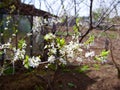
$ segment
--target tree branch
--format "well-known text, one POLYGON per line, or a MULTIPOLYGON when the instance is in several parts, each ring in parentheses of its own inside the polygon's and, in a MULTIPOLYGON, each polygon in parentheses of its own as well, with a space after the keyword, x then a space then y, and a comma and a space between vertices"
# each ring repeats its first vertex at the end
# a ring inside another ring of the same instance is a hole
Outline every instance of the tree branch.
POLYGON ((79 42, 83 42, 82 41, 89 33, 93 28, 92 23, 92 10, 93 4, 93 0, 90 0, 90 11, 89 9, 90 13, 90 21, 89 28, 84 35, 82 35, 80 40, 79 41, 79 42))

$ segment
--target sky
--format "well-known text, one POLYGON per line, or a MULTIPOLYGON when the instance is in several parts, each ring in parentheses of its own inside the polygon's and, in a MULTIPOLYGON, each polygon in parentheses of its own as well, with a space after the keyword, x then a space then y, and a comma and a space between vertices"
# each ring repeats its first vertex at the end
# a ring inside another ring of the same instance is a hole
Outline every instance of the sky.
MULTIPOLYGON (((42 10, 47 11, 54 14, 59 16, 66 12, 68 16, 69 15, 75 15, 75 12, 74 11, 75 5, 73 1, 75 0, 23 0, 21 1, 27 4, 32 4, 37 8, 42 10), (63 1, 64 8, 62 8, 63 6, 61 5, 61 1, 63 1)), ((79 14, 79 16, 89 16, 89 10, 90 0, 76 0, 77 4, 76 2, 76 6, 77 14, 79 14)), ((111 2, 115 1, 115 0, 93 0, 94 1, 93 6, 93 10, 95 10, 100 7, 101 7, 105 8, 110 7, 111 2)), ((117 8, 119 8, 120 10, 120 5, 119 4, 117 8)), ((113 15, 115 12, 115 10, 113 10, 113 15)), ((119 14, 120 16, 120 12, 118 12, 119 14)), ((117 1, 116 2, 118 1, 120 0, 116 0, 117 1)), ((114 3, 114 4, 115 5, 116 3, 114 3)))

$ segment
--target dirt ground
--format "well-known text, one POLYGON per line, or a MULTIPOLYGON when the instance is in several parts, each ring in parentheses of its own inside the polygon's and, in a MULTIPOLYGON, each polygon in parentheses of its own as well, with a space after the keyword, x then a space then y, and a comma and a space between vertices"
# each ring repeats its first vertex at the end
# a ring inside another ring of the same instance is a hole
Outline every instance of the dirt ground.
MULTIPOLYGON (((80 66, 67 66, 65 70, 61 70, 61 69, 56 73, 54 78, 54 82, 52 82, 52 86, 51 86, 53 90, 120 90, 120 79, 118 79, 117 75, 117 71, 111 59, 111 56, 109 55, 107 63, 101 65, 99 69, 91 69, 83 73, 80 73, 74 70, 80 66)), ((0 76, 0 90, 49 90, 51 89, 47 89, 49 83, 47 84, 45 80, 49 81, 48 82, 52 79, 53 79, 53 71, 48 70, 44 68, 43 67, 45 66, 41 66, 34 70, 30 71, 25 70, 24 68, 22 69, 19 68, 23 68, 20 66, 17 71, 15 75, 10 75, 0 76), (44 80, 42 79, 40 75, 46 79, 44 80)), ((114 58, 118 65, 120 65, 120 38, 115 37, 111 36, 113 44, 113 52, 114 58)), ((100 38, 95 40, 95 44, 94 48, 97 52, 98 49, 98 51, 104 48, 104 45, 105 37, 100 37, 100 38)), ((109 31, 108 33, 117 36, 115 35, 119 32, 109 31)), ((100 32, 99 31, 95 31, 96 34, 100 32)))

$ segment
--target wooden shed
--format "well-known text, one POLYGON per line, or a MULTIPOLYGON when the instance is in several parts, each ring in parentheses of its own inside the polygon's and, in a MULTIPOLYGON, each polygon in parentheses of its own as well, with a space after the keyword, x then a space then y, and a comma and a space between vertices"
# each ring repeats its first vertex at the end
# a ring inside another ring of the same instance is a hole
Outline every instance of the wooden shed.
MULTIPOLYGON (((57 16, 45 11, 35 8, 35 6, 33 5, 26 4, 21 2, 21 0, 0 0, 0 21, 1 23, 3 19, 3 15, 14 15, 12 16, 17 15, 27 16, 30 22, 31 26, 31 31, 32 35, 30 37, 30 55, 32 58, 33 52, 33 48, 32 50, 33 42, 33 33, 32 29, 33 23, 33 18, 34 16, 43 17, 41 18, 48 20, 46 19, 54 17, 56 18, 57 16)), ((3 36, 4 30, 4 28, 1 24, 0 26, 0 43, 3 44, 5 43, 4 38, 4 34, 3 36)), ((1 55, 0 62, 1 66, 3 65, 4 59, 4 54, 5 56, 4 50, 2 50, 3 52, 2 57, 1 55)), ((16 49, 17 47, 17 39, 16 40, 16 49)), ((17 34, 16 33, 16 38, 17 38, 17 34)))

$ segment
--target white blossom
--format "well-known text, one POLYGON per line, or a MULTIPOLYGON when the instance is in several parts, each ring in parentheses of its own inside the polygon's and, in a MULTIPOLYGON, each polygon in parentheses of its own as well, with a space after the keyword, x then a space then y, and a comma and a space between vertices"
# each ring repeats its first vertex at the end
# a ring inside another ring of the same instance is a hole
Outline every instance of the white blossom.
POLYGON ((8 30, 8 28, 6 27, 3 29, 8 30))
POLYGON ((105 59, 100 62, 103 64, 107 62, 108 61, 105 59))
POLYGON ((59 60, 61 63, 66 65, 67 64, 66 60, 62 59, 64 58, 59 58, 59 60))
POLYGON ((50 52, 53 54, 56 54, 57 50, 56 48, 52 48, 51 50, 50 48, 50 52))
POLYGON ((71 51, 67 52, 67 57, 70 58, 74 58, 74 53, 71 49, 71 51))
POLYGON ((93 51, 89 52, 86 52, 85 55, 86 58, 95 56, 95 52, 93 51))
POLYGON ((17 34, 12 34, 13 37, 17 36, 15 35, 17 34))
POLYGON ((51 55, 52 56, 48 57, 48 62, 53 63, 54 63, 55 59, 55 56, 51 55))
POLYGON ((34 68, 39 66, 39 65, 41 61, 40 57, 34 57, 34 55, 31 59, 30 57, 28 61, 29 61, 29 66, 34 68))
POLYGON ((46 40, 50 40, 55 38, 56 36, 51 33, 49 33, 45 35, 44 38, 46 40))
POLYGON ((66 53, 63 47, 60 51, 59 49, 60 54, 63 56, 65 56, 65 52, 66 53))
POLYGON ((32 33, 27 33, 27 35, 28 37, 32 35, 32 33))
POLYGON ((80 48, 79 49, 78 47, 78 51, 81 52, 84 50, 80 48))
POLYGON ((41 18, 39 17, 33 17, 33 28, 32 26, 33 33, 39 32, 41 29, 41 25, 42 27, 41 22, 41 18))
POLYGON ((12 41, 12 37, 11 39, 10 37, 8 42, 10 43, 12 41))
POLYGON ((1 36, 3 36, 3 33, 1 33, 1 36))
POLYGON ((27 45, 26 43, 23 43, 22 46, 23 49, 25 49, 27 45))
POLYGON ((45 68, 48 68, 48 65, 46 65, 45 68))
POLYGON ((2 49, 5 48, 10 48, 10 44, 11 45, 8 41, 8 43, 2 45, 2 49))
MULTIPOLYGON (((74 41, 70 41, 69 43, 62 48, 60 49, 62 50, 59 50, 62 57, 67 57, 67 61, 71 63, 75 61, 75 58, 80 56, 80 55, 83 50, 81 47, 81 44, 78 42, 74 41)), ((77 58, 77 61, 82 61, 82 58, 77 58)))
POLYGON ((107 62, 107 57, 100 57, 101 63, 103 64, 107 62))
POLYGON ((10 20, 8 20, 7 19, 6 24, 10 23, 10 20))
POLYGON ((14 61, 21 59, 22 59, 26 58, 23 56, 25 56, 25 52, 27 52, 23 49, 21 50, 19 49, 15 50, 17 49, 13 48, 14 54, 13 62, 14 61))
POLYGON ((76 61, 78 62, 82 62, 83 60, 81 59, 83 58, 77 57, 76 61))

